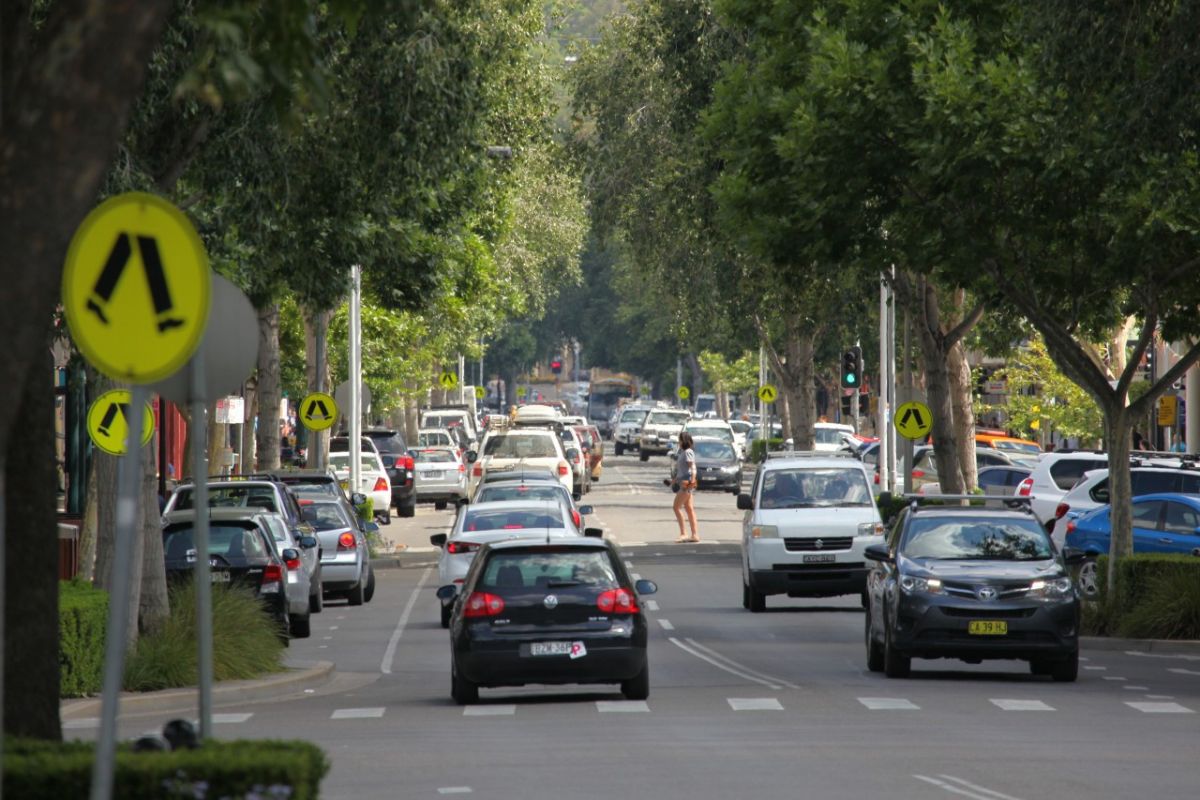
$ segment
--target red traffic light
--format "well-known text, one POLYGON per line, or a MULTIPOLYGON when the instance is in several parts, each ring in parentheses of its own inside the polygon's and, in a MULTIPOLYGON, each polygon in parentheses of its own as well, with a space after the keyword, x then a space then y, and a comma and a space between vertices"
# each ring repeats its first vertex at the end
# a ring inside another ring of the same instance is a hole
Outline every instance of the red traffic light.
POLYGON ((553 373, 557 374, 561 373, 562 369, 562 362, 558 359, 551 361, 550 366, 553 373))

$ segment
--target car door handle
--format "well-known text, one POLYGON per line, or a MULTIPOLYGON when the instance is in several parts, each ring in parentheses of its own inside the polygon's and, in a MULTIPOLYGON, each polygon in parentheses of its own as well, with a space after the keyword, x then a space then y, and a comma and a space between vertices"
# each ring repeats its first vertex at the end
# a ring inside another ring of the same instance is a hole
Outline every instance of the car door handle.
POLYGON ((1168 537, 1161 537, 1156 541, 1163 544, 1168 544, 1172 543, 1172 539, 1168 537))

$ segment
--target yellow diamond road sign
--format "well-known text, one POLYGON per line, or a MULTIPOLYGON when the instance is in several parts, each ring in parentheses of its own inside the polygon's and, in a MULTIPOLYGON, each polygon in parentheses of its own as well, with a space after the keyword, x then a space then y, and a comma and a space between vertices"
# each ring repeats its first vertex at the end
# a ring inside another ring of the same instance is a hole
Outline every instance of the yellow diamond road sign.
POLYGON ((777 391, 776 387, 770 384, 764 384, 759 388, 757 395, 760 400, 766 403, 773 403, 777 397, 777 391))
POLYGON ((903 437, 914 440, 923 439, 930 432, 932 425, 932 415, 928 406, 919 402, 909 402, 901 405, 897 410, 894 416, 893 423, 898 433, 903 437))
POLYGON ((681 400, 687 400, 690 396, 690 389, 686 386, 679 386, 676 392, 677 397, 681 400))
POLYGON ((75 233, 68 251, 63 278, 63 306, 73 339, 87 360, 109 377, 140 384, 151 383, 169 376, 183 366, 198 346, 207 325, 210 302, 211 278, 205 249, 190 221, 171 203, 150 194, 130 192, 109 199, 88 214, 75 233))
POLYGON ((456 373, 448 371, 443 371, 439 377, 439 383, 442 388, 446 390, 452 390, 458 387, 458 378, 456 373))
MULTIPOLYGON (((87 417, 87 426, 90 438, 96 447, 109 454, 118 456, 126 454, 132 398, 130 390, 116 389, 104 393, 95 400, 89 409, 87 417)), ((149 443, 154 433, 154 414, 150 403, 146 403, 143 409, 142 432, 142 445, 149 443)))
POLYGON ((327 393, 314 392, 305 397, 300 404, 300 419, 302 424, 310 430, 319 431, 325 430, 331 427, 338 417, 338 406, 334 398, 327 393))

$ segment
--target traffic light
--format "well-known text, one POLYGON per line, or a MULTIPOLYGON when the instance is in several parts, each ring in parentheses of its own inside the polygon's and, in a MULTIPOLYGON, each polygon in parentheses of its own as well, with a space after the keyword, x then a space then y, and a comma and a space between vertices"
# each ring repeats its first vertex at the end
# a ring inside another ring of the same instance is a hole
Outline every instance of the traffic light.
POLYGON ((858 390, 862 383, 862 352, 861 347, 855 346, 845 351, 842 357, 841 376, 841 387, 858 390))
POLYGON ((560 359, 555 359, 550 362, 550 367, 553 374, 557 375, 561 374, 562 370, 562 363, 560 359))

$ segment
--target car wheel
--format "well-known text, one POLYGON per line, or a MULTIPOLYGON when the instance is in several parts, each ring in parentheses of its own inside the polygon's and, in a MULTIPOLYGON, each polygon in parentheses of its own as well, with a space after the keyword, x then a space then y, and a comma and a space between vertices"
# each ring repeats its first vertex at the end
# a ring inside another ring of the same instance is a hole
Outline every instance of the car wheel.
POLYGON ((1099 593, 1099 579, 1096 559, 1089 556, 1079 568, 1077 581, 1084 596, 1090 598, 1095 598, 1099 593))
POLYGON ((364 603, 365 583, 364 579, 360 577, 359 581, 351 588, 347 595, 349 605, 354 606, 360 606, 364 603))
POLYGON ((447 508, 447 501, 436 501, 434 505, 436 510, 441 511, 447 508))
POLYGON ((399 506, 398 509, 398 513, 401 518, 410 518, 415 516, 416 504, 415 499, 412 499, 408 504, 399 506))
POLYGON ((376 581, 373 566, 369 566, 368 577, 367 583, 363 593, 364 601, 370 603, 375 592, 376 581))
POLYGON ((310 594, 309 599, 309 613, 320 613, 323 609, 323 605, 324 595, 323 588, 319 582, 316 587, 316 591, 310 594))
POLYGON ((391 523, 391 517, 390 508, 384 512, 382 516, 382 520, 383 524, 388 525, 391 523))
POLYGON ((622 444, 618 442, 615 445, 615 456, 621 456, 625 453, 625 449, 622 444))
POLYGON ((639 457, 640 461, 644 462, 648 462, 650 457, 649 453, 644 452, 640 452, 639 457))
POLYGON ((892 643, 890 629, 885 623, 885 637, 883 659, 883 670, 888 678, 904 678, 910 676, 911 666, 911 658, 900 653, 892 643))
POLYGON ((440 617, 441 627, 445 629, 449 629, 453 607, 450 605, 443 604, 440 609, 440 617))
POLYGON ((644 700, 648 698, 649 692, 648 661, 636 675, 628 680, 622 681, 620 686, 622 694, 629 700, 644 700))
POLYGON ((300 617, 293 616, 290 620, 290 633, 293 638, 309 638, 311 634, 311 624, 310 613, 300 617))
POLYGON ((291 625, 289 613, 285 612, 281 615, 276 617, 277 636, 282 644, 286 647, 290 645, 290 633, 291 625))
POLYGON ((869 609, 870 605, 870 600, 869 595, 866 589, 864 588, 861 593, 860 599, 861 607, 864 609, 869 609))
POLYGON ((753 613, 760 613, 765 611, 766 595, 756 590, 751 583, 747 585, 748 601, 748 608, 753 613))
POLYGON ((742 608, 749 610, 750 608, 750 589, 744 578, 743 579, 742 608))
POLYGON ((478 702, 479 696, 479 689, 478 685, 459 675, 456 666, 452 661, 451 688, 451 695, 453 700, 459 705, 468 705, 478 702))
POLYGON ((1078 674, 1079 654, 1077 648, 1065 659, 1060 661, 1054 662, 1051 667, 1050 675, 1055 682, 1076 682, 1078 674))
POLYGON ((865 636, 867 655, 867 666, 869 671, 874 672, 880 672, 884 670, 884 648, 880 643, 875 641, 872 635, 871 622, 869 612, 866 616, 865 631, 865 636))

